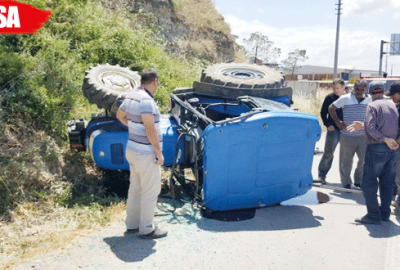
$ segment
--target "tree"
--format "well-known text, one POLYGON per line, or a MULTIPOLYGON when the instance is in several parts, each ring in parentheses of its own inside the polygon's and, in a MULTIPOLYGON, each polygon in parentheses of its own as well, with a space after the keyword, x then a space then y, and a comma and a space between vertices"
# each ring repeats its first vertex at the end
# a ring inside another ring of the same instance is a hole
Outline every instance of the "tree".
POLYGON ((276 58, 280 56, 281 50, 280 48, 274 47, 274 42, 270 40, 267 36, 264 35, 259 32, 254 32, 256 33, 252 33, 248 39, 243 39, 243 42, 246 44, 248 57, 253 58, 254 56, 254 62, 258 58, 263 60, 263 62, 268 63, 276 63, 276 58))
POLYGON ((296 49, 295 51, 291 52, 288 54, 288 58, 282 61, 282 63, 284 70, 285 70, 292 73, 291 74, 293 77, 294 72, 297 71, 298 67, 301 67, 297 64, 300 62, 303 62, 308 59, 308 56, 306 56, 306 50, 302 50, 296 49))

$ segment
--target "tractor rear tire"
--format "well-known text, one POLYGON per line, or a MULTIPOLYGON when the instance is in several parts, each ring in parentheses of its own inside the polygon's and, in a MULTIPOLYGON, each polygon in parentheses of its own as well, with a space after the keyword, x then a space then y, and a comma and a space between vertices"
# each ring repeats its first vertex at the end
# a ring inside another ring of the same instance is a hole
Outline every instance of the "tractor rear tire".
POLYGON ((223 63, 210 66, 203 70, 201 78, 201 82, 216 85, 244 89, 263 89, 280 88, 284 87, 284 76, 279 72, 271 68, 254 64, 240 63, 223 63))
MULTIPOLYGON (((132 71, 128 68, 124 68, 117 65, 115 66, 107 64, 105 65, 98 65, 95 67, 91 67, 85 74, 82 89, 84 96, 88 99, 90 103, 95 104, 101 109, 103 108, 110 111, 117 99, 122 100, 126 97, 127 94, 131 92, 140 85, 140 75, 136 72, 132 71)), ((113 109, 115 110, 115 105, 113 109)))

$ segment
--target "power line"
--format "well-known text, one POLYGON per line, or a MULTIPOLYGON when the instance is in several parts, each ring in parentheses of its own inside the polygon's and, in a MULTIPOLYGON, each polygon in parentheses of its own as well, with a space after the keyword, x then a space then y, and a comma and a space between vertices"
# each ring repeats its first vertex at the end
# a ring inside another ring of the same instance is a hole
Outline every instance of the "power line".
POLYGON ((345 20, 350 17, 344 17, 342 23, 343 21, 344 26, 349 30, 351 39, 352 41, 357 42, 357 44, 361 47, 362 47, 366 44, 364 44, 359 41, 363 38, 358 31, 354 31, 352 27, 351 28, 352 22, 349 22, 345 20))

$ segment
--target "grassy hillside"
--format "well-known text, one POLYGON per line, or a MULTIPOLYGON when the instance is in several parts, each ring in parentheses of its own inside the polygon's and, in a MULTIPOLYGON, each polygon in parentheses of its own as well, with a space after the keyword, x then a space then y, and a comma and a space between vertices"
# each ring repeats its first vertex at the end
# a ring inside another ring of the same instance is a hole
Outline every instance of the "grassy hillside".
MULTIPOLYGON (((157 68, 160 75, 160 84, 156 97, 163 112, 168 109, 169 94, 174 88, 189 86, 200 77, 200 71, 206 65, 210 55, 217 57, 215 41, 218 32, 231 39, 230 31, 220 14, 215 10, 211 0, 170 0, 179 19, 195 30, 190 39, 181 39, 186 43, 174 50, 168 48, 159 27, 147 20, 150 15, 131 10, 138 1, 116 0, 19 0, 33 5, 37 8, 51 10, 53 14, 45 26, 34 35, 0 35, 0 229, 0 268, 8 268, 38 254, 45 254, 66 246, 84 233, 109 224, 114 221, 123 222, 125 205, 122 199, 109 194, 105 189, 105 176, 92 162, 88 153, 69 151, 66 120, 84 117, 88 119, 92 113, 103 112, 94 105, 89 104, 82 94, 81 89, 85 71, 91 66, 108 63, 128 67, 136 72, 149 67, 157 68), (201 29, 207 32, 212 29, 210 36, 197 34, 201 29), (185 48, 184 53, 178 53, 181 48, 185 48), (166 51, 173 52, 170 56, 166 51)), ((241 51, 239 61, 244 61, 244 53, 241 51)))
POLYGON ((164 52, 163 39, 151 25, 142 25, 139 17, 133 14, 127 16, 119 11, 114 13, 101 5, 102 1, 76 0, 22 0, 38 8, 50 10, 54 13, 45 25, 36 35, 8 35, 0 36, 0 188, 0 265, 6 268, 25 258, 41 252, 48 252, 69 242, 86 230, 106 225, 123 211, 124 205, 120 198, 107 195, 103 187, 104 181, 102 174, 91 161, 88 154, 71 152, 68 147, 66 125, 68 119, 84 117, 89 118, 91 114, 100 112, 95 105, 91 105, 82 95, 81 88, 85 70, 94 65, 107 63, 121 65, 137 71, 150 67, 156 68, 160 75, 160 86, 156 96, 163 111, 168 108, 169 93, 175 88, 189 86, 200 77, 201 61, 187 60, 183 57, 171 56, 164 52))
POLYGON ((216 32, 220 32, 229 37, 231 37, 231 31, 229 27, 225 22, 223 16, 217 12, 212 1, 206 0, 199 1, 187 0, 174 0, 173 2, 177 15, 184 20, 186 24, 195 28, 209 28, 216 32))
POLYGON ((199 1, 195 0, 174 0, 174 9, 178 18, 185 22, 190 28, 195 29, 194 33, 193 37, 190 37, 182 39, 178 42, 179 47, 193 52, 197 55, 202 55, 206 56, 209 55, 208 59, 221 59, 224 57, 219 57, 218 54, 219 45, 225 41, 225 46, 227 46, 228 41, 233 41, 234 39, 231 34, 230 26, 224 21, 224 17, 219 14, 215 8, 213 2, 209 0, 203 0, 199 1), (213 36, 213 33, 219 33, 218 37, 213 36), (201 29, 201 36, 197 31, 201 29))
POLYGON ((184 59, 176 59, 164 54, 160 37, 155 36, 151 28, 142 27, 131 15, 131 20, 127 20, 119 13, 112 13, 103 9, 101 5, 89 1, 59 0, 51 1, 45 0, 25 1, 34 4, 37 8, 53 10, 50 21, 36 35, 24 36, 0 36, 0 75, 0 86, 10 89, 12 95, 5 96, 6 113, 15 113, 30 114, 38 127, 59 135, 65 134, 65 128, 56 124, 60 121, 83 114, 81 109, 77 113, 76 108, 89 107, 80 92, 84 72, 91 65, 107 63, 130 67, 131 69, 140 71, 148 67, 154 67, 159 71, 161 84, 157 96, 165 110, 169 99, 168 94, 174 88, 180 86, 190 86, 193 79, 197 78, 199 67, 193 64, 185 63, 184 59))

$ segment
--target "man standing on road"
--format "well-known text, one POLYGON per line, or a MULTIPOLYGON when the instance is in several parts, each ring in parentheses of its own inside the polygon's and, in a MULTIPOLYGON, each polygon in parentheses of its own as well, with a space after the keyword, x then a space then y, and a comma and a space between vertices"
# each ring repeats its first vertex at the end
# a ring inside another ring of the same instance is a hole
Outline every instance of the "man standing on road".
MULTIPOLYGON (((324 100, 323 104, 321 108, 320 115, 324 125, 326 126, 327 130, 326 138, 325 142, 324 153, 319 164, 318 170, 319 182, 325 183, 326 176, 330 169, 333 161, 334 155, 335 150, 340 140, 340 130, 336 124, 333 120, 328 111, 328 107, 341 96, 345 93, 345 83, 343 79, 335 79, 333 82, 333 92, 326 96, 324 100)), ((338 117, 341 122, 343 120, 342 109, 337 109, 336 113, 338 117)))
MULTIPOLYGON (((397 153, 396 164, 396 176, 395 180, 397 187, 397 197, 393 205, 395 208, 394 212, 391 212, 395 215, 400 215, 400 148, 397 153)), ((400 81, 396 81, 391 85, 390 89, 386 94, 386 96, 390 96, 390 97, 397 106, 398 113, 400 114, 400 81)), ((398 128, 397 138, 397 142, 400 146, 400 117, 399 119, 398 124, 399 130, 398 128)))
POLYGON ((126 157, 130 165, 130 184, 126 206, 127 217, 125 222, 127 227, 127 233, 134 233, 139 232, 141 238, 150 239, 160 238, 166 236, 167 232, 154 227, 153 221, 158 197, 161 190, 161 166, 164 162, 164 158, 162 152, 162 137, 160 123, 160 113, 153 96, 157 89, 158 85, 158 73, 153 69, 144 69, 141 75, 141 86, 127 96, 118 111, 116 116, 118 120, 129 128, 129 137, 126 149, 126 157))
MULTIPOLYGON (((357 222, 367 224, 380 224, 381 220, 388 221, 390 217, 390 206, 394 184, 396 170, 395 166, 396 152, 399 146, 396 142, 399 115, 397 109, 392 101, 383 99, 384 91, 384 84, 380 81, 375 81, 370 83, 369 88, 369 92, 372 96, 372 101, 367 107, 364 125, 365 137, 365 142, 367 146, 364 163, 363 178, 361 186, 365 200, 367 209, 367 214, 361 218, 354 219, 357 222), (381 205, 379 205, 377 197, 378 185, 380 193, 381 205)), ((347 128, 352 131, 353 125, 347 128)))
POLYGON ((340 140, 340 153, 339 162, 341 182, 344 188, 351 189, 352 180, 350 175, 351 173, 354 155, 357 154, 358 158, 357 168, 355 169, 354 176, 354 185, 360 188, 363 175, 363 163, 366 147, 364 140, 364 130, 357 131, 352 133, 346 130, 346 127, 356 121, 364 122, 365 114, 367 105, 371 102, 371 97, 365 93, 367 89, 367 83, 363 80, 357 80, 354 86, 354 92, 346 94, 342 96, 328 107, 329 112, 338 127, 341 131, 340 140), (338 117, 337 110, 341 108, 343 109, 343 122, 338 117))

